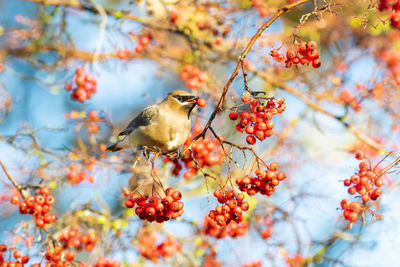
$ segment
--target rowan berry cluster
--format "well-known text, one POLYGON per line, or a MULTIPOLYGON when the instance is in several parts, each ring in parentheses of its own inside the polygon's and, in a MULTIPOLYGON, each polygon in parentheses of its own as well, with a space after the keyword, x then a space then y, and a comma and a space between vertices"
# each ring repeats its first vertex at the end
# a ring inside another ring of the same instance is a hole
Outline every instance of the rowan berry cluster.
POLYGON ((95 182, 94 181, 94 175, 90 174, 87 173, 95 171, 97 159, 93 157, 89 157, 91 158, 88 158, 84 165, 80 163, 73 163, 69 165, 68 170, 66 176, 68 183, 75 185, 79 184, 80 183, 85 180, 89 181, 91 183, 95 182))
MULTIPOLYGON (((62 266, 69 267, 76 266, 71 262, 75 259, 76 253, 73 251, 64 251, 62 247, 60 246, 55 246, 52 251, 48 248, 45 254, 45 258, 47 262, 45 266, 62 266)), ((38 263, 39 264, 33 264, 32 267, 39 267, 42 265, 38 263)))
MULTIPOLYGON (((202 132, 202 128, 196 126, 189 136, 182 148, 183 151, 186 151, 184 156, 178 159, 171 159, 168 157, 164 157, 164 162, 172 162, 174 165, 172 169, 172 175, 178 176, 184 165, 186 169, 187 169, 183 175, 184 179, 191 179, 195 175, 199 168, 210 167, 221 164, 224 160, 225 154, 220 145, 218 139, 214 138, 205 137, 204 139, 198 139, 191 147, 194 159, 197 160, 198 168, 192 158, 191 153, 187 149, 193 141, 193 138, 202 132)), ((223 136, 219 137, 223 140, 223 136)))
POLYGON ((260 169, 260 168, 255 171, 255 175, 253 178, 249 175, 243 176, 245 177, 240 177, 236 179, 236 183, 239 187, 242 192, 247 192, 248 195, 251 196, 255 195, 257 193, 264 195, 271 196, 274 192, 281 181, 283 181, 286 177, 285 173, 281 172, 278 172, 279 164, 273 161, 266 170, 260 169))
POLYGON ((19 210, 21 214, 31 214, 35 221, 36 226, 43 228, 47 225, 54 223, 56 219, 56 215, 53 213, 49 213, 51 206, 55 203, 55 199, 50 193, 50 189, 46 187, 42 187, 39 193, 34 196, 27 196, 23 201, 19 194, 15 194, 10 198, 10 202, 15 205, 19 204, 19 210))
POLYGON ((163 240, 160 244, 156 244, 157 235, 153 232, 152 234, 148 235, 142 235, 140 239, 139 246, 139 253, 144 257, 150 260, 155 263, 157 263, 159 259, 163 259, 172 257, 179 251, 181 251, 182 245, 177 241, 175 237, 169 236, 163 240))
POLYGON ((23 266, 28 263, 30 258, 29 257, 28 255, 22 255, 21 251, 17 250, 15 250, 11 253, 11 250, 10 252, 12 256, 15 259, 10 261, 5 260, 5 255, 4 255, 7 251, 8 249, 6 245, 4 244, 0 244, 0 266, 3 267, 8 267, 15 266, 15 267, 19 266, 23 266))
POLYGON ((288 50, 286 54, 286 59, 284 55, 279 53, 279 49, 272 49, 270 53, 271 57, 278 62, 284 62, 287 69, 293 66, 298 66, 298 64, 304 65, 308 66, 311 62, 312 67, 317 68, 321 67, 321 61, 319 58, 319 53, 317 49, 318 45, 315 41, 311 41, 307 42, 301 41, 297 46, 297 51, 293 50, 288 50))
POLYGON ((184 204, 181 200, 182 196, 181 192, 177 190, 173 190, 172 188, 167 188, 164 192, 166 197, 162 198, 155 196, 150 197, 135 193, 131 193, 128 189, 124 189, 124 197, 131 197, 125 201, 125 206, 128 208, 134 208, 136 204, 135 213, 140 219, 145 220, 151 222, 155 221, 159 223, 180 217, 183 213, 183 208, 184 204))
POLYGON ((358 215, 362 208, 364 204, 371 200, 376 201, 382 194, 382 189, 379 187, 383 186, 383 181, 381 177, 377 174, 375 170, 371 169, 370 162, 366 158, 364 153, 358 150, 355 154, 355 158, 361 161, 359 164, 359 171, 351 176, 350 179, 345 179, 344 184, 348 189, 348 193, 352 195, 359 194, 363 203, 363 204, 355 201, 351 202, 350 200, 344 199, 341 202, 341 206, 344 211, 343 214, 346 219, 352 222, 354 222, 358 219, 358 215))
POLYGON ((217 199, 222 205, 217 205, 214 210, 211 210, 208 215, 209 218, 217 223, 218 226, 223 227, 227 226, 232 221, 239 223, 243 220, 242 213, 243 211, 247 211, 249 208, 248 202, 244 201, 244 195, 240 193, 235 195, 234 191, 227 191, 215 190, 214 195, 217 199))
POLYGON ((71 228, 73 229, 67 229, 63 231, 59 234, 58 239, 62 245, 63 249, 73 248, 78 251, 82 251, 83 250, 87 251, 91 251, 96 244, 98 240, 98 237, 95 230, 91 229, 87 230, 87 234, 81 232, 77 229, 71 228))
POLYGON ((400 29, 400 0, 394 0, 396 1, 390 0, 380 0, 378 6, 379 11, 392 10, 390 17, 391 26, 395 28, 400 29))
POLYGON ((75 81, 75 88, 72 83, 68 83, 65 85, 65 89, 69 91, 71 91, 72 89, 71 98, 74 100, 76 100, 80 102, 84 102, 86 100, 91 98, 93 94, 97 92, 97 80, 94 76, 89 73, 87 73, 83 67, 76 69, 75 74, 74 83, 75 81))
POLYGON ((225 227, 221 227, 214 219, 212 219, 208 216, 206 216, 203 223, 203 230, 205 234, 212 236, 218 239, 223 238, 227 237, 225 236, 236 237, 245 235, 250 225, 248 221, 243 221, 239 223, 235 221, 230 221, 225 227))
POLYGON ((262 17, 266 17, 270 14, 270 10, 269 10, 268 6, 263 3, 263 0, 252 0, 252 5, 256 8, 258 8, 259 15, 262 17))
POLYGON ((150 43, 152 38, 151 37, 150 35, 146 35, 144 36, 140 36, 138 40, 138 43, 135 48, 135 51, 139 53, 143 51, 146 46, 150 43))
POLYGON ((246 138, 247 143, 253 145, 256 143, 256 139, 262 141, 269 137, 273 136, 273 129, 275 124, 272 120, 273 116, 284 111, 286 107, 284 98, 278 99, 273 98, 266 101, 262 103, 260 98, 253 97, 250 93, 246 93, 241 96, 242 105, 249 102, 250 106, 249 109, 241 111, 240 114, 236 111, 232 111, 229 115, 230 120, 236 120, 240 117, 240 122, 236 126, 236 130, 240 132, 244 132, 248 134, 246 138))
POLYGON ((64 116, 67 119, 74 119, 74 120, 78 119, 82 119, 88 124, 87 128, 90 133, 94 134, 98 133, 99 129, 98 122, 99 124, 100 118, 97 111, 95 110, 91 110, 88 114, 85 112, 81 112, 74 110, 69 113, 65 113, 64 116))
POLYGON ((185 85, 189 88, 193 90, 202 88, 207 78, 207 74, 196 67, 190 64, 185 64, 179 76, 181 80, 185 81, 185 85))

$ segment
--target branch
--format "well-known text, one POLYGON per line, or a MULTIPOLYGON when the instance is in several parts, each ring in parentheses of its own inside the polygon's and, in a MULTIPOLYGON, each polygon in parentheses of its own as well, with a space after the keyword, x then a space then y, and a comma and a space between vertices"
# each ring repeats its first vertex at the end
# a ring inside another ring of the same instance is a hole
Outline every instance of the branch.
POLYGON ((398 157, 397 157, 395 161, 394 161, 383 169, 378 172, 377 175, 380 176, 384 175, 386 173, 392 168, 400 163, 400 156, 398 157))

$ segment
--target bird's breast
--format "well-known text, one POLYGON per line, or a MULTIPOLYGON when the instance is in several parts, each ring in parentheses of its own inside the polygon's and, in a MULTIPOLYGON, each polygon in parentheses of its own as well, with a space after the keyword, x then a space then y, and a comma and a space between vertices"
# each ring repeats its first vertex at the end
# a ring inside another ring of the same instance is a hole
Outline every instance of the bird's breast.
POLYGON ((140 127, 132 133, 131 138, 131 144, 135 146, 140 145, 150 147, 154 146, 160 148, 163 152, 167 152, 174 151, 181 147, 186 141, 190 133, 191 123, 187 116, 180 116, 170 113, 168 114, 160 114, 160 117, 156 118, 150 125, 140 127))

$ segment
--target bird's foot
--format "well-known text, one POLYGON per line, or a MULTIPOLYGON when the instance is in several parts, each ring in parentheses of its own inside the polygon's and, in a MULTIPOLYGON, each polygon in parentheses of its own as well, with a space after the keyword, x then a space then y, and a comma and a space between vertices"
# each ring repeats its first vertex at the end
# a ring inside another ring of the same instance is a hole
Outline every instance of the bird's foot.
POLYGON ((143 156, 147 159, 145 160, 149 160, 150 156, 150 149, 146 146, 138 145, 137 148, 139 150, 143 150, 143 156))
POLYGON ((186 155, 185 154, 182 150, 183 149, 178 148, 175 153, 176 153, 175 158, 178 159, 182 158, 186 155))

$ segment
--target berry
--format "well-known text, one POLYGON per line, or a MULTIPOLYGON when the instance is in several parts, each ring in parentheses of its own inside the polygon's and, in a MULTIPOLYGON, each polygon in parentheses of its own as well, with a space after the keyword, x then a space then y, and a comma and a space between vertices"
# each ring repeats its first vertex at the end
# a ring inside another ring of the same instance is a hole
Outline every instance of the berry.
POLYGON ((204 98, 197 98, 196 102, 198 106, 202 108, 206 106, 207 102, 204 98))
POLYGON ((231 113, 230 111, 229 118, 232 120, 237 120, 239 116, 237 112, 236 111, 232 111, 231 113))

